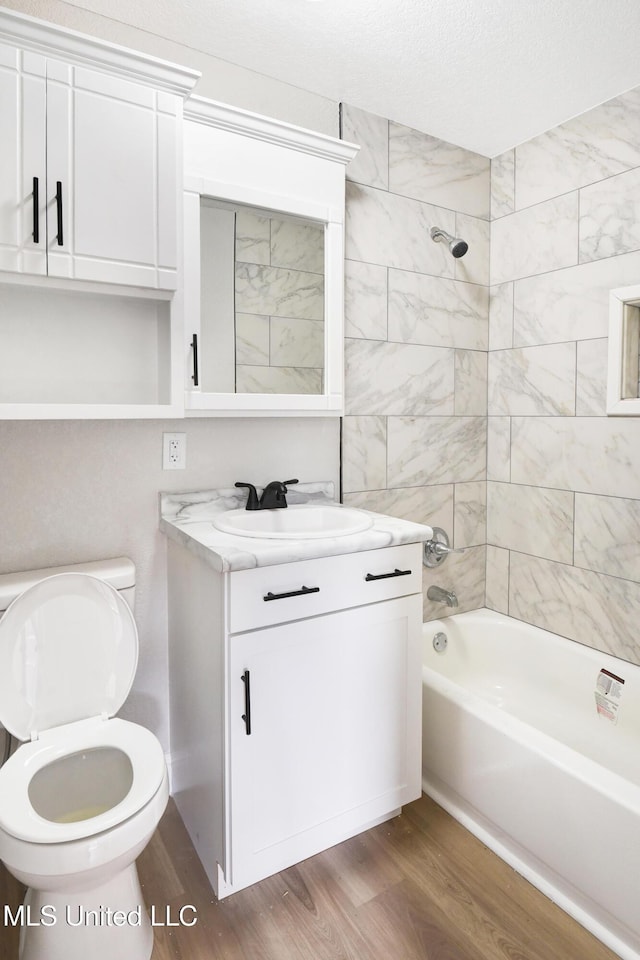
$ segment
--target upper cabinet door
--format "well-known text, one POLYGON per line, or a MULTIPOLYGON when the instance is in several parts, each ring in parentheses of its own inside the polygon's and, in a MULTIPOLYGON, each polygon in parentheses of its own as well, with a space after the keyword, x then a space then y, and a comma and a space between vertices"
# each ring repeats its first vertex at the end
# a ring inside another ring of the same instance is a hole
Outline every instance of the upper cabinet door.
POLYGON ((312 131, 203 98, 192 97, 185 103, 184 148, 185 176, 184 215, 185 405, 189 416, 338 416, 343 410, 343 319, 345 168, 359 147, 312 131))
POLYGON ((46 119, 46 59, 41 55, 23 51, 13 46, 0 43, 0 270, 41 275, 45 275, 47 268, 47 245, 45 212, 46 196, 46 119))
POLYGON ((54 60, 47 60, 47 212, 48 274, 54 276, 175 290, 177 274, 177 121, 180 105, 179 97, 132 82, 54 60))

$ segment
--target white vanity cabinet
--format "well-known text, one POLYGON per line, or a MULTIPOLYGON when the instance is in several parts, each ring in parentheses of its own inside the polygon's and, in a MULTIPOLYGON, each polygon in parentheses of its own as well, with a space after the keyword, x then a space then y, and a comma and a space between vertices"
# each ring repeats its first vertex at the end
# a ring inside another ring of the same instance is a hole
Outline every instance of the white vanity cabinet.
POLYGON ((219 574, 183 546, 169 540, 169 595, 172 793, 217 896, 224 897, 394 815, 403 804, 420 796, 421 626, 421 544, 412 544, 219 574))

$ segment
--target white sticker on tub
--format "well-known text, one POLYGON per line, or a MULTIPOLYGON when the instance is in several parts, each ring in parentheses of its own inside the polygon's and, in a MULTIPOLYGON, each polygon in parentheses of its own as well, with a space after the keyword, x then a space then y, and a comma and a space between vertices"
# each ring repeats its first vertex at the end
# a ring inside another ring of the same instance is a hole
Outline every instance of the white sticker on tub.
POLYGON ((617 723, 619 709, 624 688, 625 680, 602 668, 599 673, 596 681, 595 698, 597 711, 599 716, 613 723, 617 723))

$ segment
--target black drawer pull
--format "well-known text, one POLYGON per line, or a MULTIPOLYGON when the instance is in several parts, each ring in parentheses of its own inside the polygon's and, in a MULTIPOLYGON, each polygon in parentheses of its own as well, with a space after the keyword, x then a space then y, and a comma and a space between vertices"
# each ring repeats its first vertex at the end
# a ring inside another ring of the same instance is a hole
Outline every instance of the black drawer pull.
POLYGON ((32 191, 33 199, 33 225, 32 238, 34 243, 39 243, 39 177, 33 177, 32 191))
POLYGON ((316 593, 320 591, 320 587, 310 587, 303 586, 300 590, 275 594, 273 592, 269 592, 263 597, 264 601, 269 601, 316 593))
POLYGON ((410 570, 401 570, 397 568, 392 572, 378 575, 368 573, 365 577, 365 581, 372 581, 403 576, 411 575, 412 571, 410 570))
POLYGON ((241 719, 245 722, 246 731, 246 735, 251 735, 251 713, 250 690, 250 674, 249 670, 245 670, 241 677, 241 679, 245 685, 245 713, 243 714, 241 719))

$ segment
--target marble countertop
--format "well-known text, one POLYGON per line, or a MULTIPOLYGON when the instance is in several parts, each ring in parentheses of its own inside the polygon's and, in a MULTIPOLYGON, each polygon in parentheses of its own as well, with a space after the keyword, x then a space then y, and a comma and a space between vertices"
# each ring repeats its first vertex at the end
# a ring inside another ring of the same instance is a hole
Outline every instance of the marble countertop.
MULTIPOLYGON (((284 539, 252 538, 220 532, 213 524, 214 517, 222 512, 244 507, 247 495, 245 490, 231 488, 196 492, 160 494, 160 530, 170 538, 183 545, 219 573, 329 556, 339 555, 428 540, 432 535, 432 527, 362 510, 374 520, 372 526, 363 532, 338 537, 306 539, 284 539)), ((288 491, 287 500, 290 505, 305 503, 335 504, 333 483, 329 482, 299 483, 288 491)))

